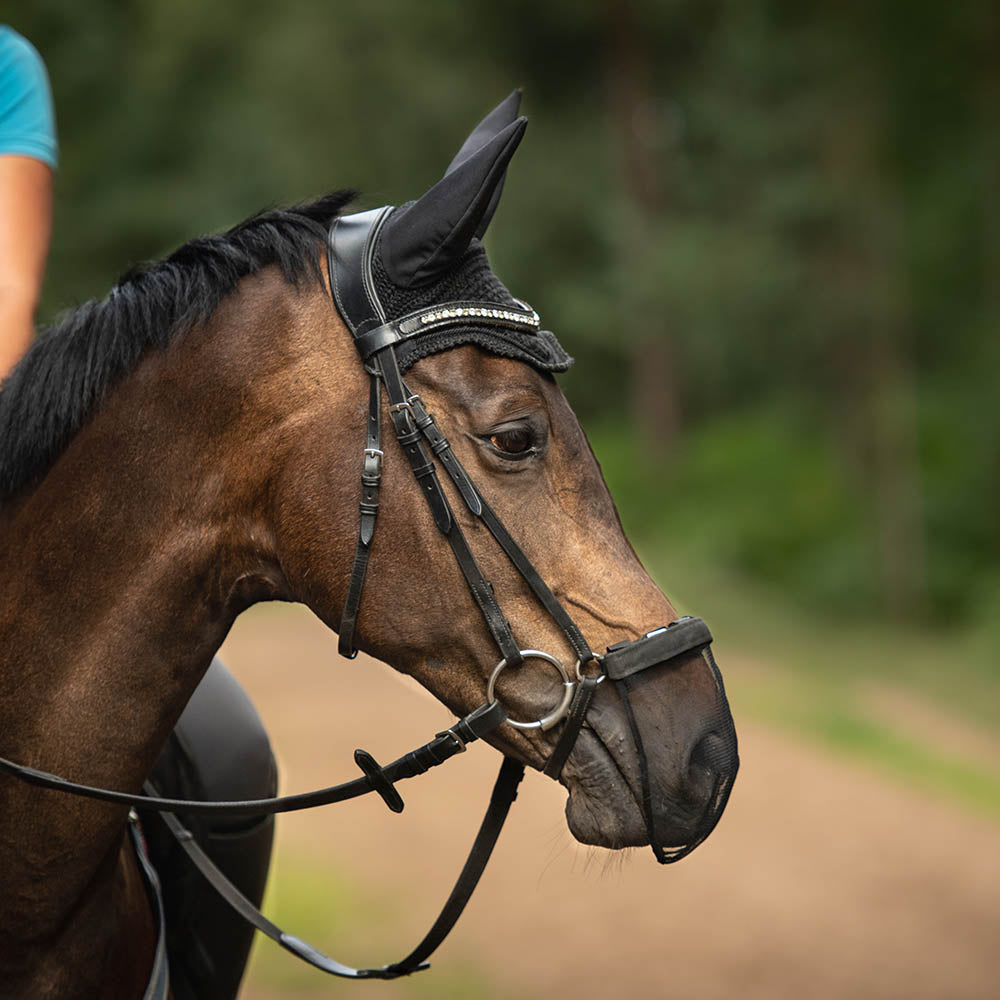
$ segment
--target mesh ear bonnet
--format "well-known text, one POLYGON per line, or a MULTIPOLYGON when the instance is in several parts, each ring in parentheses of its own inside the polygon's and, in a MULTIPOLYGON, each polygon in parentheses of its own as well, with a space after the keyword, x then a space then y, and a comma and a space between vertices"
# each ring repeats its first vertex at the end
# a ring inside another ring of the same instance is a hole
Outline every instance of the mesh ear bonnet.
POLYGON ((573 361, 550 332, 541 330, 537 314, 526 304, 514 298, 491 270, 481 241, 500 198, 507 167, 524 134, 527 120, 517 115, 520 95, 515 91, 480 123, 463 145, 442 178, 420 198, 395 208, 387 207, 340 218, 331 226, 329 262, 332 289, 340 314, 352 332, 365 364, 374 353, 392 344, 401 373, 422 358, 461 345, 471 344, 496 355, 521 361, 545 372, 565 371, 573 361))
MULTIPOLYGON (((524 310, 527 305, 513 297, 491 269, 485 250, 479 240, 474 239, 456 266, 431 284, 414 288, 402 288, 393 284, 386 271, 380 251, 374 254, 372 267, 375 289, 390 319, 396 320, 408 314, 439 304, 458 302, 472 303, 485 307, 495 306, 497 311, 524 310)), ((558 342, 554 334, 546 330, 477 324, 473 315, 451 325, 425 332, 400 341, 397 347, 397 357, 404 372, 422 358, 462 345, 474 345, 492 354, 521 361, 545 372, 563 372, 571 366, 573 359, 558 342)))

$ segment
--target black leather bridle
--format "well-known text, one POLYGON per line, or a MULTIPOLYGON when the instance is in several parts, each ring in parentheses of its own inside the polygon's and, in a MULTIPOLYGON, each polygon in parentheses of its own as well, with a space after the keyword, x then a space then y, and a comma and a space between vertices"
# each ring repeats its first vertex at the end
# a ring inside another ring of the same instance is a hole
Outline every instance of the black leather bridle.
MULTIPOLYGON (((607 676, 622 682, 646 668, 709 646, 712 637, 702 620, 688 618, 654 630, 636 642, 619 644, 601 657, 593 652, 577 625, 477 489, 418 395, 410 392, 401 374, 397 351, 400 345, 433 331, 472 324, 514 331, 522 338, 538 332, 539 316, 524 302, 515 307, 477 301, 440 302, 391 319, 379 297, 373 264, 381 228, 395 209, 386 207, 337 218, 329 228, 328 267, 331 293, 339 313, 352 334, 370 382, 366 440, 363 454, 359 535, 339 632, 339 652, 348 657, 355 657, 354 635, 377 519, 382 466, 381 427, 382 387, 387 395, 394 432, 440 532, 445 536, 501 656, 487 684, 487 705, 494 703, 495 684, 502 670, 519 666, 527 659, 539 659, 552 665, 562 677, 563 691, 559 705, 535 722, 506 721, 516 728, 549 730, 566 719, 560 738, 542 772, 558 779, 583 725, 596 689, 607 676), (480 519, 565 636, 577 656, 574 679, 556 657, 537 649, 521 649, 467 542, 439 480, 432 453, 442 464, 471 514, 480 519)), ((639 752, 647 807, 650 795, 645 755, 626 691, 621 692, 639 752)), ((661 864, 679 859, 656 843, 651 808, 645 810, 651 846, 661 864)))
POLYGON ((0 772, 37 786, 160 813, 180 845, 217 891, 250 923, 294 954, 326 972, 349 978, 395 978, 427 967, 426 960, 453 927, 476 886, 498 838, 524 772, 524 764, 508 756, 503 760, 487 811, 465 865, 437 920, 417 947, 400 961, 375 969, 355 969, 333 959, 272 923, 222 874, 175 815, 255 816, 307 809, 376 791, 394 813, 404 809, 396 784, 439 765, 506 722, 526 730, 564 726, 543 773, 558 778, 584 724, 596 690, 607 678, 616 683, 628 718, 639 758, 644 814, 651 847, 659 863, 670 863, 686 855, 711 832, 719 815, 693 841, 681 848, 665 848, 657 834, 646 755, 630 699, 631 688, 641 671, 701 651, 711 663, 711 634, 701 619, 686 617, 595 655, 575 623, 476 488, 419 397, 407 389, 397 356, 399 345, 430 332, 470 324, 530 337, 539 327, 538 315, 523 303, 514 306, 485 301, 444 302, 389 319, 378 295, 371 265, 380 229, 392 207, 336 218, 329 231, 328 258, 330 285, 335 305, 352 334, 371 383, 361 479, 360 528, 340 629, 339 650, 348 657, 355 656, 354 638, 378 511, 383 459, 381 432, 383 388, 394 432, 438 529, 448 542, 501 657, 488 679, 485 703, 427 743, 383 767, 364 749, 354 752, 362 777, 310 793, 249 801, 209 802, 160 798, 148 782, 141 796, 86 785, 0 758, 0 772), (572 675, 556 657, 540 650, 521 649, 474 556, 438 478, 435 457, 444 467, 469 511, 483 523, 568 640, 577 658, 572 675), (563 681, 559 705, 540 719, 528 722, 510 720, 494 693, 500 673, 535 658, 554 666, 563 681))

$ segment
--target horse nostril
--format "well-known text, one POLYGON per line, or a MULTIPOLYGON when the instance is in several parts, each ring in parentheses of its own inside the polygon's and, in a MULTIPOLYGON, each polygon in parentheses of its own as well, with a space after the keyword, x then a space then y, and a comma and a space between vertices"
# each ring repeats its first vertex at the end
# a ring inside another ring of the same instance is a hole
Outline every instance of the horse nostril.
POLYGON ((719 777, 734 774, 738 767, 738 761, 736 741, 734 737, 716 732, 709 732, 699 740, 691 752, 690 761, 691 766, 702 766, 719 777))

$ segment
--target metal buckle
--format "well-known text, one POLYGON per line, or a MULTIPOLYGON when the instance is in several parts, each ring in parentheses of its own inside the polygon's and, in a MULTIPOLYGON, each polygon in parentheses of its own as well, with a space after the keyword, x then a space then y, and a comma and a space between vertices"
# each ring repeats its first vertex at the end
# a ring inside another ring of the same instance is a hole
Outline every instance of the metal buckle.
MULTIPOLYGON (((545 731, 551 728, 568 715, 574 692, 575 684, 562 664, 557 658, 540 650, 528 649, 519 651, 523 659, 539 658, 554 666, 563 679, 563 693, 560 702, 552 712, 538 720, 531 722, 520 722, 508 717, 507 721, 516 728, 525 730, 538 729, 545 731)), ((495 701, 495 688, 498 677, 507 665, 507 660, 503 659, 495 667, 488 681, 486 700, 488 704, 495 701)))
POLYGON ((458 747, 458 752, 465 752, 467 749, 467 743, 452 729, 446 729, 435 734, 436 738, 447 736, 453 737, 458 747))
POLYGON ((382 462, 384 455, 383 450, 375 448, 365 448, 363 454, 364 474, 376 478, 381 476, 382 466, 382 462), (371 459, 373 464, 370 471, 368 459, 371 459))
POLYGON ((419 394, 413 394, 408 397, 406 401, 390 405, 390 412, 398 412, 404 410, 408 411, 411 418, 415 420, 415 415, 413 411, 412 404, 420 400, 419 394))

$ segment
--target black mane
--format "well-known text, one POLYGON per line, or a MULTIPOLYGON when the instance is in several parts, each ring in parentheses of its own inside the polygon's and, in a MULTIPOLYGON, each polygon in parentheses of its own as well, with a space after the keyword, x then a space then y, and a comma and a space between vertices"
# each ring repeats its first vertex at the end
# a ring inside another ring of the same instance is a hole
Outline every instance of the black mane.
POLYGON ((105 299, 86 302, 46 329, 0 388, 0 499, 12 497, 43 474, 102 402, 109 388, 130 372, 149 348, 163 348, 175 335, 208 318, 241 279, 275 263, 289 282, 322 281, 320 254, 330 222, 345 209, 354 194, 340 191, 308 204, 258 214, 224 233, 192 240, 161 261, 133 268, 121 278, 105 299))

